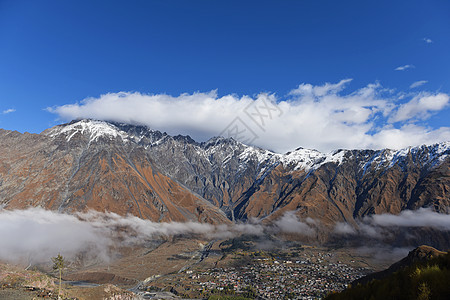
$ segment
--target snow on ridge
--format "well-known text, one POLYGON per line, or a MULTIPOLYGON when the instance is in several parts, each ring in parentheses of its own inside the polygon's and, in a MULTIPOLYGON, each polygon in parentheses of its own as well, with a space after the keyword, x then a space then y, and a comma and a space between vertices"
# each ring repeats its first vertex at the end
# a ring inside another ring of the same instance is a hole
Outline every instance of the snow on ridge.
POLYGON ((444 161, 446 157, 450 154, 450 142, 435 143, 437 144, 414 146, 415 147, 410 146, 399 150, 385 149, 377 151, 367 162, 363 162, 361 166, 364 170, 365 174, 366 169, 375 164, 374 168, 378 169, 385 166, 391 168, 410 154, 415 155, 422 153, 424 157, 422 157, 421 163, 426 164, 437 165, 444 161))
MULTIPOLYGON (((339 165, 344 161, 346 155, 350 150, 337 150, 327 153, 323 153, 317 150, 300 148, 285 154, 276 153, 271 151, 252 146, 246 145, 238 141, 221 137, 217 137, 195 146, 195 152, 209 160, 210 156, 216 153, 223 152, 223 164, 227 163, 233 155, 237 155, 238 160, 241 162, 243 169, 249 161, 254 160, 262 167, 262 170, 281 164, 286 167, 290 167, 294 170, 302 169, 307 171, 316 169, 327 163, 335 163, 339 165)), ((377 169, 381 167, 392 167, 410 153, 414 154, 419 153, 426 153, 422 159, 422 163, 431 163, 435 165, 443 161, 450 153, 450 142, 442 142, 431 145, 424 145, 413 147, 409 147, 397 150, 385 149, 379 150, 362 161, 360 166, 365 170, 374 167, 377 169)), ((70 124, 58 126, 49 131, 47 135, 53 137, 61 134, 65 135, 69 142, 76 133, 86 134, 90 134, 90 141, 94 141, 103 136, 114 138, 120 137, 125 142, 140 142, 144 136, 143 134, 138 135, 129 134, 118 127, 114 124, 104 121, 85 119, 70 124)), ((157 146, 165 141, 168 136, 163 136, 162 138, 154 141, 144 148, 157 146)), ((148 131, 153 131, 149 127, 148 131)))
POLYGON ((245 146, 245 149, 238 157, 240 160, 245 161, 249 160, 252 156, 256 157, 257 161, 260 163, 267 162, 265 161, 270 161, 272 158, 277 156, 277 154, 270 151, 241 144, 245 146))
POLYGON ((300 148, 294 151, 280 156, 281 162, 285 165, 295 165, 294 170, 303 169, 307 170, 316 169, 323 165, 327 163, 335 163, 340 165, 343 161, 348 150, 339 150, 333 151, 329 153, 323 153, 319 151, 312 149, 308 149, 300 148))
MULTIPOLYGON (((444 161, 450 154, 450 142, 441 142, 441 143, 430 145, 426 145, 420 146, 420 148, 428 148, 427 161, 428 159, 427 163, 431 163, 432 165, 433 166, 438 165, 444 161)), ((416 151, 418 151, 419 147, 416 147, 416 151)))
POLYGON ((60 135, 66 135, 67 141, 70 141, 74 135, 78 133, 85 134, 85 133, 90 134, 90 141, 97 141, 100 137, 105 136, 112 138, 120 137, 124 141, 128 136, 126 133, 120 130, 115 126, 109 123, 104 121, 90 120, 82 120, 63 126, 64 127, 59 126, 55 128, 47 134, 51 137, 54 137, 60 135))
POLYGON ((426 155, 424 163, 430 162, 437 158, 442 161, 450 154, 450 142, 442 142, 438 143, 429 145, 422 145, 413 147, 409 147, 405 148, 395 151, 393 151, 389 166, 393 165, 402 158, 407 156, 410 153, 416 155, 421 151, 425 153, 426 155))
POLYGON ((437 144, 431 145, 429 146, 433 147, 436 152, 437 155, 440 155, 444 153, 445 152, 450 152, 450 141, 446 141, 448 142, 442 142, 437 144))
MULTIPOLYGON (((252 156, 256 158, 260 164, 266 163, 273 165, 280 162, 284 166, 292 166, 294 170, 302 169, 307 171, 314 170, 327 163, 334 163, 338 165, 342 164, 345 159, 346 154, 352 150, 337 150, 327 153, 323 153, 317 150, 300 148, 285 154, 279 154, 266 150, 244 145, 246 148, 239 156, 239 160, 248 161, 252 156)), ((381 167, 386 167, 390 168, 403 159, 410 153, 414 154, 423 153, 422 163, 432 166, 438 165, 444 161, 450 154, 450 142, 442 142, 430 145, 423 145, 412 147, 408 147, 397 150, 387 149, 377 150, 374 154, 369 156, 366 160, 361 162, 361 167, 365 172, 369 167, 374 166, 377 170, 381 167)))
POLYGON ((283 154, 275 153, 267 150, 246 146, 247 148, 239 155, 239 159, 246 161, 250 159, 253 155, 258 160, 259 164, 268 163, 272 165, 280 163, 284 166, 293 166, 294 170, 304 169, 305 170, 317 169, 324 164, 329 163, 337 163, 338 165, 342 163, 347 152, 347 150, 338 150, 328 153, 323 153, 313 149, 308 149, 300 148, 294 151, 283 154))

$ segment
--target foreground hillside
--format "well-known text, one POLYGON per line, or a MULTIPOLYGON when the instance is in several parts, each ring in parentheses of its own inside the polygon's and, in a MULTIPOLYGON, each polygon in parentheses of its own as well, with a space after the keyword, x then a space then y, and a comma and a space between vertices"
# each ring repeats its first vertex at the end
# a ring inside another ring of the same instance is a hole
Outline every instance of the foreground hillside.
MULTIPOLYGON (((356 249, 331 249, 324 247, 314 247, 295 242, 287 242, 275 238, 270 241, 242 236, 224 240, 217 239, 208 243, 191 237, 162 240, 152 245, 122 249, 121 253, 108 263, 91 260, 88 264, 67 258, 68 265, 63 274, 64 295, 71 298, 84 299, 126 299, 135 295, 150 299, 278 299, 319 298, 331 291, 339 291, 352 281, 363 276, 372 270, 380 268, 379 261, 361 253, 356 249), (263 242, 265 250, 261 250, 263 242)), ((0 299, 27 299, 26 295, 34 296, 50 294, 55 297, 55 272, 51 271, 51 259, 24 270, 25 266, 19 267, 0 264, 0 293, 0 299), (5 295, 19 295, 24 297, 6 298, 5 295), (35 287, 37 291, 30 291, 28 287, 35 287), (30 271, 37 268, 43 272, 30 271)))
POLYGON ((406 209, 413 210, 423 207, 429 207, 438 212, 446 213, 450 203, 450 146, 448 142, 399 150, 339 150, 327 154, 314 150, 300 148, 290 153, 280 154, 242 144, 232 139, 214 138, 201 144, 185 136, 171 136, 145 127, 88 120, 81 120, 53 127, 40 134, 31 134, 0 130, 0 205, 8 209, 38 206, 63 212, 85 211, 89 209, 115 212, 121 215, 129 214, 156 221, 194 221, 214 223, 227 223, 231 220, 246 220, 252 218, 271 220, 278 218, 289 211, 295 211, 298 216, 320 220, 324 225, 343 221, 354 225, 356 220, 368 215, 387 213, 397 214, 406 209))
POLYGON ((131 292, 110 284, 86 286, 82 287, 71 286, 67 284, 63 285, 61 291, 61 298, 57 298, 59 292, 56 278, 36 270, 29 270, 7 264, 0 263, 0 299, 9 300, 59 299, 82 300, 133 300, 141 299, 131 292))
POLYGON ((332 294, 325 298, 326 300, 353 299, 413 299, 450 299, 450 253, 441 252, 426 246, 422 246, 410 252, 408 256, 399 262, 391 266, 388 270, 374 274, 358 280, 349 288, 338 294, 332 294))

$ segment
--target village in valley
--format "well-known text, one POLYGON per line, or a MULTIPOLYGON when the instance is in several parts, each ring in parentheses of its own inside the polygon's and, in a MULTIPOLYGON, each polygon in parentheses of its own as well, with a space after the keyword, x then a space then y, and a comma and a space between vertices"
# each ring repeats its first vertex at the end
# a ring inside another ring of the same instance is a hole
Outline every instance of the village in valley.
POLYGON ((327 249, 307 246, 297 246, 283 250, 256 250, 256 251, 237 249, 227 252, 221 257, 221 253, 213 249, 209 251, 203 262, 192 266, 180 273, 170 274, 160 277, 149 283, 145 290, 148 298, 152 299, 151 294, 159 291, 170 291, 182 298, 194 298, 213 299, 220 296, 263 299, 320 299, 329 293, 343 290, 353 281, 362 277, 372 271, 371 267, 360 257, 356 258, 340 252, 328 252, 327 249), (204 268, 214 261, 213 267, 204 268))

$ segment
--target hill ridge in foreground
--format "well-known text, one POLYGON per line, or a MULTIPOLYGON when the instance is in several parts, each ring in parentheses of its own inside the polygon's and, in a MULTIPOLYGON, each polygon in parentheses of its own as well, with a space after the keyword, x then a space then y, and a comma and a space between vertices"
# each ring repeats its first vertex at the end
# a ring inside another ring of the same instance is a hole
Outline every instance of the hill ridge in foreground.
POLYGON ((446 252, 440 251, 430 246, 422 245, 409 252, 408 256, 404 258, 387 269, 383 271, 370 274, 355 281, 345 290, 339 293, 334 293, 327 296, 324 300, 356 299, 450 299, 450 257, 450 252, 446 252))
POLYGON ((58 293, 57 278, 38 270, 29 270, 16 266, 0 262, 0 299, 6 300, 29 299, 74 299, 81 300, 104 299, 111 299, 134 300, 140 299, 137 295, 130 291, 118 287, 110 283, 106 283, 101 285, 97 285, 78 287, 69 285, 64 283, 61 290, 61 298, 58 297, 58 293))

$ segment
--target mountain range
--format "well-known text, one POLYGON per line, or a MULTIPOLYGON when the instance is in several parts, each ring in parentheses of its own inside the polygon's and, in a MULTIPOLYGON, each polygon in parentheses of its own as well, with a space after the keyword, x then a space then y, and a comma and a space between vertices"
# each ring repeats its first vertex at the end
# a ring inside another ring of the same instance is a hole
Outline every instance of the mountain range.
POLYGON ((450 142, 412 147, 399 150, 338 150, 327 153, 301 148, 282 154, 243 144, 231 138, 215 137, 205 142, 197 142, 188 136, 173 136, 142 126, 84 119, 49 128, 40 134, 22 133, 0 129, 0 205, 7 209, 23 208, 31 206, 66 212, 85 211, 89 209, 114 212, 122 215, 129 214, 156 221, 195 221, 219 224, 248 220, 254 218, 269 222, 278 218, 289 211, 295 211, 300 218, 312 218, 327 224, 342 222, 353 224, 363 216, 386 213, 397 214, 406 209, 413 210, 423 207, 446 213, 450 203, 450 142))

